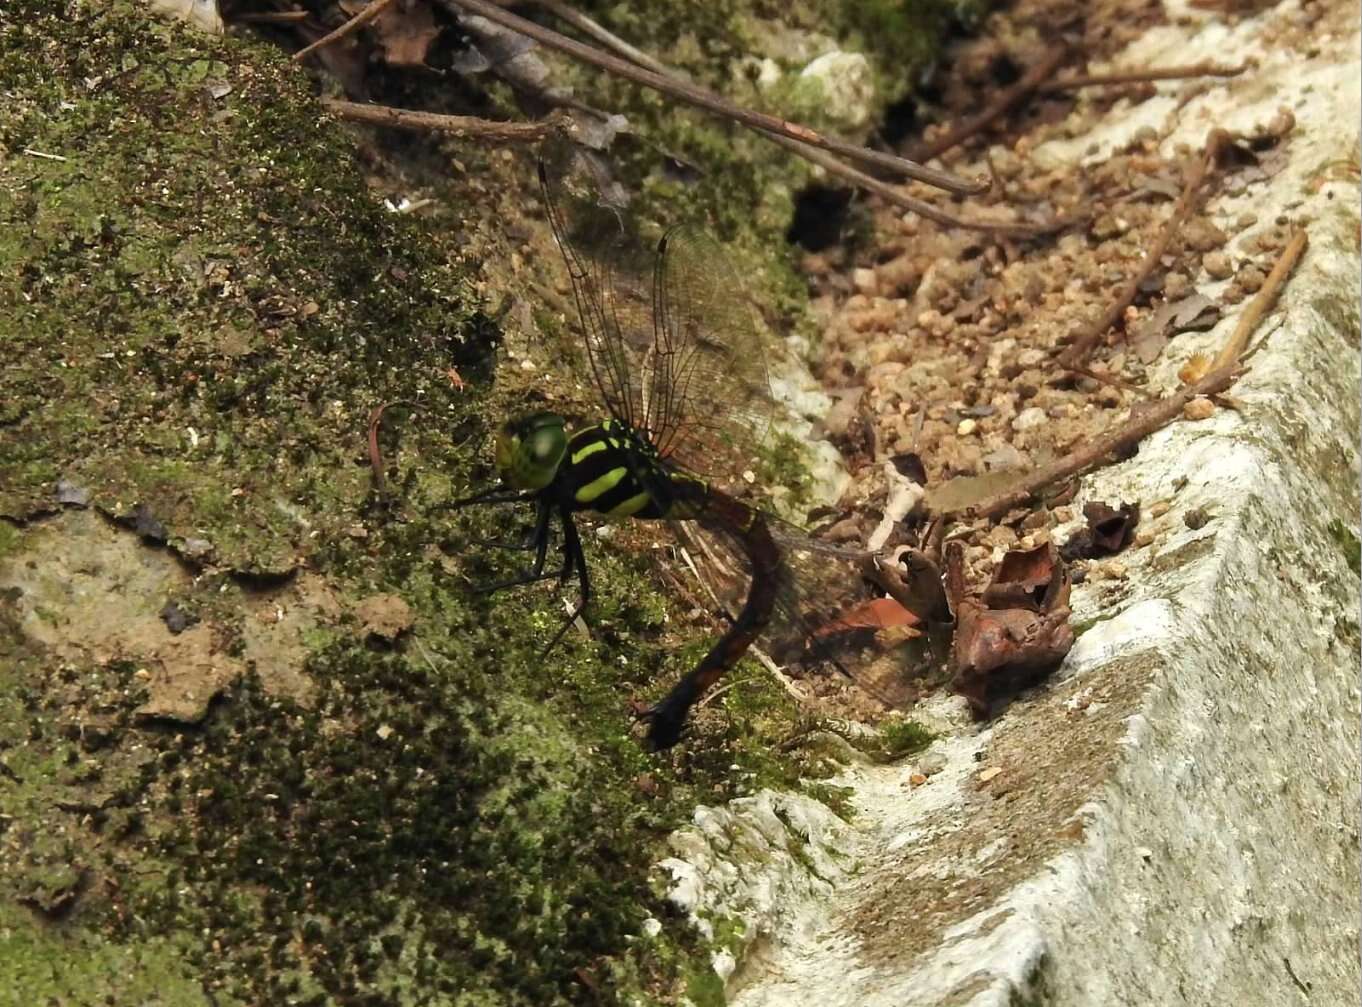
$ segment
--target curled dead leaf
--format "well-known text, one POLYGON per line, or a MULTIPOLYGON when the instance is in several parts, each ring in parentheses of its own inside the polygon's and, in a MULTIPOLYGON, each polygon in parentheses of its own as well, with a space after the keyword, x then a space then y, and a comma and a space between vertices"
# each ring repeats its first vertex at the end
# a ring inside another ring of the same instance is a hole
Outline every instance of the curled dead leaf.
POLYGON ((1050 610, 1054 603, 1049 594, 1059 589, 1063 579, 1056 576, 1056 565, 1060 562, 1052 543, 1046 543, 1028 550, 1013 550, 1004 556, 983 596, 985 604, 992 609, 1020 608, 1038 612, 1050 610))
POLYGON ((1117 509, 1103 502, 1095 501, 1084 505, 1083 511, 1087 526, 1071 537, 1061 549, 1061 556, 1068 561, 1081 558, 1094 558, 1113 555, 1123 550, 1133 539, 1140 514, 1139 505, 1122 503, 1117 509))
POLYGON ((1025 555, 1012 563, 1017 576, 994 593, 1002 604, 1022 597, 1029 607, 990 608, 987 603, 964 596, 963 549, 959 542, 951 542, 947 551, 947 582, 957 621, 952 656, 952 689, 966 699, 977 719, 990 719, 1017 693, 1043 680, 1060 663, 1074 643, 1074 633, 1069 624, 1070 580, 1065 565, 1052 555, 1025 555), (1049 580, 1042 586, 1034 579, 1048 568, 1049 580), (1032 607, 1038 591, 1042 608, 1032 607))

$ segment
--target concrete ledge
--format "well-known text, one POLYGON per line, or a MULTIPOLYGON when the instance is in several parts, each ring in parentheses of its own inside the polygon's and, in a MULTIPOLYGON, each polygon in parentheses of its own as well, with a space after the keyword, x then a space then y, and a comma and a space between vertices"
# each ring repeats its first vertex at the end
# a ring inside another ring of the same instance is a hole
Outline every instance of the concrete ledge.
MULTIPOLYGON (((1278 45, 1283 27, 1300 9, 1290 1, 1231 27, 1208 19, 1157 29, 1117 62, 1125 66, 1259 59, 1259 69, 1180 105, 1171 97, 1115 107, 1096 133, 1036 153, 1076 165, 1098 159, 1147 124, 1175 143, 1198 147, 1212 124, 1246 130, 1288 108, 1297 119, 1286 168, 1266 183, 1220 199, 1208 209, 1237 243, 1283 214, 1308 226, 1312 246, 1264 329, 1270 336, 1234 392, 1243 407, 1173 426, 1146 440, 1137 457, 1084 481, 1088 499, 1167 501, 1168 511, 1145 521, 1158 533, 1154 546, 1123 555, 1124 575, 1090 581, 1075 593, 1075 624, 1087 628, 1058 675, 984 731, 971 727, 956 700, 938 700, 925 712, 951 733, 935 746, 946 766, 915 790, 905 785, 911 766, 861 767, 846 774, 860 812, 853 829, 822 828, 844 867, 814 886, 789 882, 802 866, 769 836, 761 853, 728 861, 748 889, 783 892, 752 915, 726 905, 743 923, 729 994, 742 1007, 786 1005, 1265 1004, 1355 1002, 1358 988, 1359 580, 1347 553, 1358 532, 1358 188, 1352 175, 1329 181, 1328 165, 1356 157, 1359 114, 1357 25, 1349 19, 1346 37, 1315 33, 1309 54, 1278 45)), ((1236 321, 1237 311, 1208 334, 1179 337, 1161 366, 1165 387, 1192 351, 1218 348, 1236 321)))

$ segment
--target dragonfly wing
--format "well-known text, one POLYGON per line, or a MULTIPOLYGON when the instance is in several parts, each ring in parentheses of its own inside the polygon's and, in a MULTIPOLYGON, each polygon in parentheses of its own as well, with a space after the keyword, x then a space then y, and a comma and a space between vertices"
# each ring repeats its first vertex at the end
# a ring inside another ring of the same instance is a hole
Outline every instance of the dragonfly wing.
MULTIPOLYGON (((829 631, 854 601, 854 586, 862 580, 858 570, 866 553, 812 540, 780 522, 770 529, 783 555, 774 613, 764 634, 765 646, 777 663, 833 668, 883 705, 903 709, 913 700, 912 678, 898 654, 878 640, 873 632, 853 633, 829 631)), ((686 543, 697 576, 707 583, 730 618, 737 611, 750 582, 750 568, 739 538, 723 525, 701 520, 698 527, 677 525, 678 540, 686 543)))
POLYGON ((773 406, 762 338, 740 284, 737 270, 721 244, 701 231, 683 227, 670 230, 658 244, 653 273, 653 344, 642 381, 646 408, 645 426, 661 454, 684 468, 720 476, 735 475, 752 463, 752 453, 767 436, 773 406))
POLYGON ((596 156, 565 142, 548 145, 539 164, 540 182, 549 221, 566 264, 582 329, 582 342, 591 379, 613 417, 638 430, 645 421, 644 395, 637 360, 652 340, 651 295, 648 284, 639 277, 640 246, 624 211, 625 199, 596 156))

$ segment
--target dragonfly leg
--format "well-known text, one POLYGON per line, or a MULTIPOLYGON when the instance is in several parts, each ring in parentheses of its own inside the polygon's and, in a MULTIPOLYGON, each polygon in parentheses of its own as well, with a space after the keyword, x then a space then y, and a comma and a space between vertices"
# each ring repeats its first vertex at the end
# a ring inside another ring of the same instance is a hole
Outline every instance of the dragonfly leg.
MULTIPOLYGON (((459 509, 464 507, 484 504, 519 503, 534 501, 543 504, 540 493, 536 492, 511 490, 499 485, 474 495, 441 506, 446 509, 459 509)), ((539 541, 538 532, 532 532, 523 543, 513 544, 491 539, 483 540, 479 544, 486 547, 517 551, 528 551, 537 547, 539 541)))
POLYGON ((556 574, 544 573, 549 536, 549 525, 552 515, 552 509, 547 501, 539 499, 535 528, 529 541, 523 548, 535 548, 535 558, 529 573, 503 581, 481 586, 474 589, 476 593, 486 594, 551 578, 556 574))
POLYGON ((473 505, 528 502, 535 499, 540 495, 536 492, 511 490, 499 485, 477 494, 442 505, 446 509, 457 509, 473 505))
POLYGON ((565 583, 575 567, 578 573, 580 590, 580 599, 578 604, 540 654, 541 658, 547 655, 560 641, 568 629, 586 609, 590 596, 590 584, 585 557, 580 538, 570 511, 565 508, 560 508, 560 517, 564 530, 564 564, 559 574, 560 584, 565 583))

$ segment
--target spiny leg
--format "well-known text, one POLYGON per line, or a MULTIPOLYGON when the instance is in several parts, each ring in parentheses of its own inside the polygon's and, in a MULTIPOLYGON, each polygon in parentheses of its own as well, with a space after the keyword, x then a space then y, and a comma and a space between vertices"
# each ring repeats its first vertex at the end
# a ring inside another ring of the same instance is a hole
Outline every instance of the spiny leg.
POLYGON ((589 577, 583 547, 570 510, 560 506, 559 514, 564 530, 564 564, 559 576, 561 583, 565 583, 575 566, 578 573, 580 589, 580 600, 578 604, 540 654, 541 658, 547 655, 563 637, 568 629, 584 611, 590 598, 589 577))
POLYGON ((439 506, 444 509, 457 509, 469 506, 485 504, 512 503, 526 502, 537 499, 540 494, 536 491, 521 491, 511 489, 498 485, 476 494, 439 506))
POLYGON ((547 579, 556 575, 544 573, 549 537, 549 525, 552 515, 552 508, 548 501, 540 497, 538 503, 535 527, 530 544, 535 550, 535 558, 529 573, 503 581, 481 586, 474 589, 476 593, 486 594, 547 579))
MULTIPOLYGON (((437 509, 460 509, 466 507, 486 504, 519 503, 540 500, 540 494, 535 491, 522 491, 510 489, 499 485, 465 498, 437 506, 437 509)), ((535 535, 531 534, 524 543, 514 544, 506 543, 499 540, 483 540, 479 544, 487 547, 518 551, 526 551, 538 547, 535 535)))

